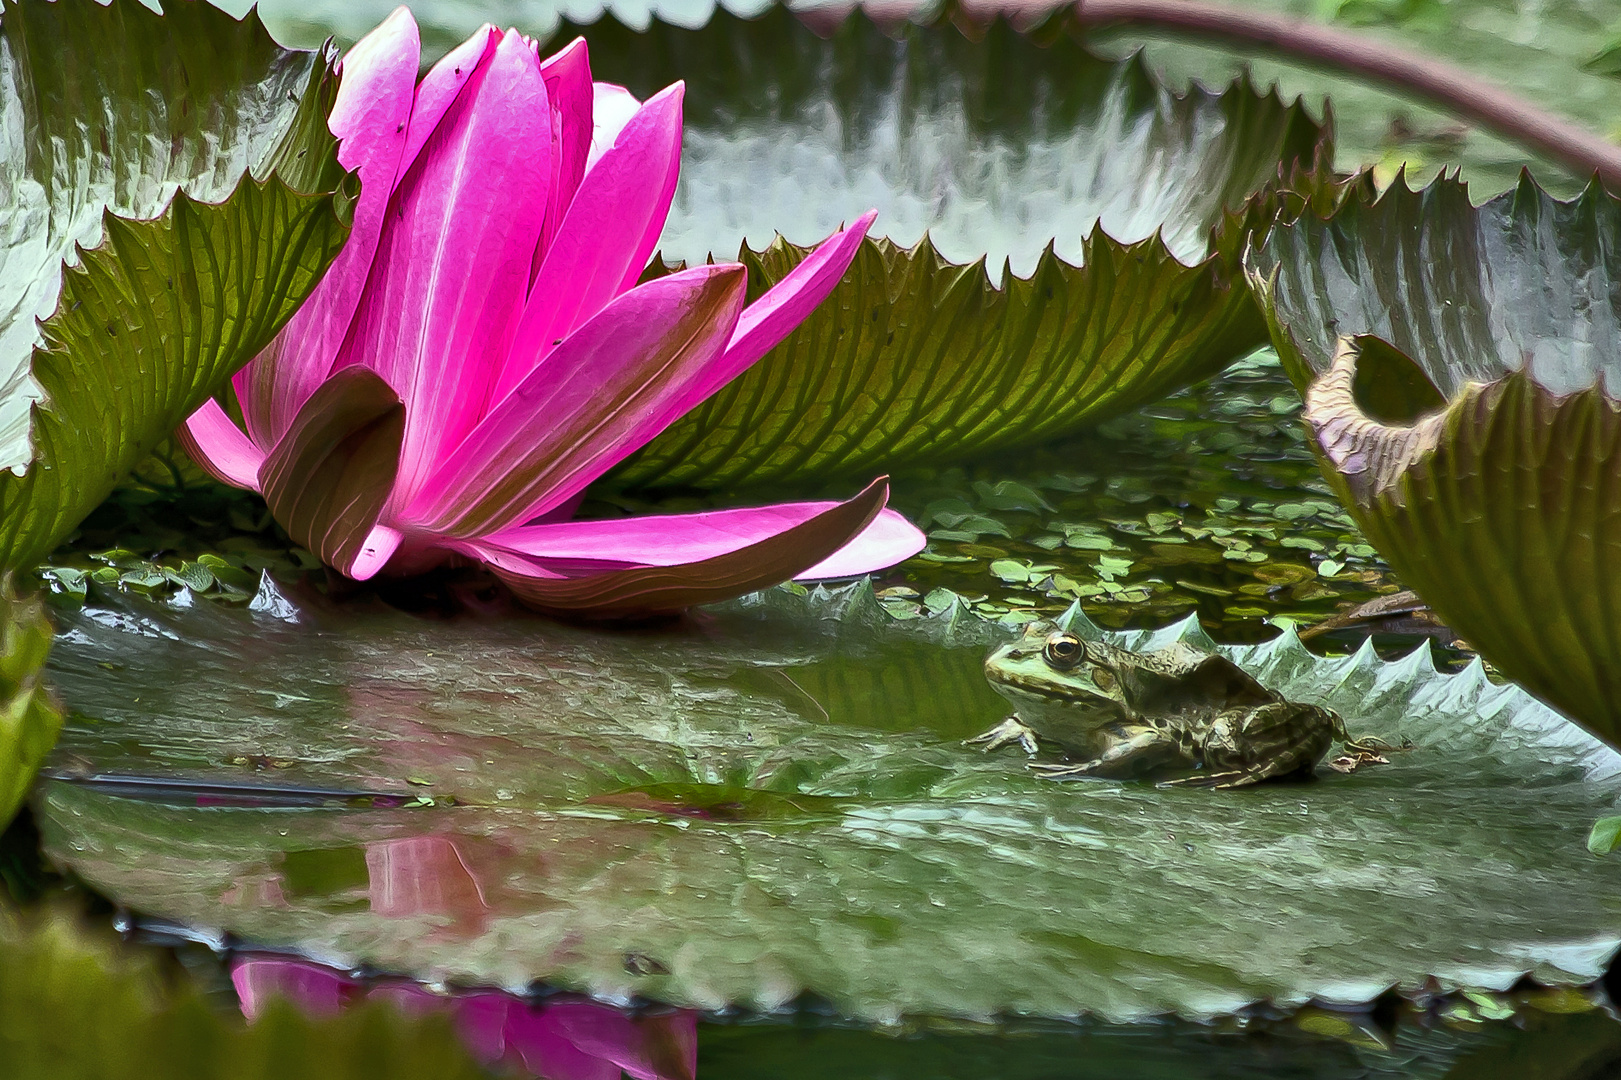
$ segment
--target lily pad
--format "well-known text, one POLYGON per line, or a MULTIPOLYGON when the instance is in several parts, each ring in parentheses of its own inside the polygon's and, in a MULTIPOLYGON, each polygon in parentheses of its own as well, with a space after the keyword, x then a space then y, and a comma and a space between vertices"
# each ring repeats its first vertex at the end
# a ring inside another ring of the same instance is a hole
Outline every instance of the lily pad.
POLYGON ((50 550, 198 404, 271 339, 317 282, 348 232, 337 191, 344 178, 325 119, 337 86, 330 52, 294 52, 278 47, 253 14, 240 22, 204 3, 181 3, 162 15, 132 0, 24 0, 7 6, 0 28, 0 128, 6 136, 0 158, 0 214, 7 222, 0 263, 0 468, 0 543, 0 566, 26 566, 50 550))
POLYGON ((1179 94, 1160 84, 1140 60, 1102 61, 1066 35, 1034 39, 998 22, 972 42, 950 24, 901 24, 889 34, 855 13, 823 39, 781 7, 749 21, 721 11, 695 31, 659 24, 635 33, 610 19, 584 28, 596 71, 643 94, 676 78, 687 77, 683 174, 662 246, 665 257, 692 260, 734 251, 749 268, 751 298, 781 279, 833 228, 876 204, 880 239, 866 243, 839 288, 784 344, 629 460, 615 475, 632 488, 731 488, 869 474, 912 463, 965 459, 997 448, 1030 445, 1122 413, 1204 377, 1264 341, 1264 327, 1241 279, 1239 258, 1249 230, 1269 224, 1291 186, 1319 198, 1330 194, 1329 174, 1310 170, 1331 151, 1331 134, 1304 111, 1239 80, 1218 94, 1199 87, 1179 94))
MULTIPOLYGON (((1491 684, 1479 669, 1439 676, 1423 652, 1389 664, 1371 653, 1320 660, 1289 635, 1230 655, 1286 694, 1339 708, 1352 731, 1416 744, 1389 764, 1307 783, 1216 793, 1103 782, 1056 783, 1028 775, 1021 754, 984 755, 959 743, 1007 712, 979 674, 986 648, 1007 633, 952 604, 938 614, 896 622, 864 586, 839 595, 776 591, 658 630, 612 635, 533 621, 430 621, 387 612, 330 614, 265 590, 252 613, 219 605, 165 606, 139 600, 67 613, 51 671, 76 713, 60 750, 64 781, 47 785, 36 805, 46 854, 122 904, 213 941, 219 932, 331 962, 516 990, 537 979, 619 1000, 641 995, 683 1005, 779 1007, 809 992, 845 1015, 884 1021, 908 1014, 1209 1017, 1259 1002, 1364 1002, 1387 988, 1509 987, 1525 976, 1557 986, 1594 980, 1621 939, 1621 863, 1587 853, 1588 826, 1621 796, 1621 758, 1516 688, 1491 684)), ((1115 640, 1148 647, 1200 633, 1191 622, 1115 640)))
POLYGON ((1279 354, 1308 399, 1305 418, 1328 479, 1370 540, 1407 585, 1498 668, 1614 746, 1621 741, 1621 446, 1621 203, 1595 186, 1569 203, 1549 197, 1527 175, 1517 190, 1474 208, 1462 183, 1443 179, 1416 193, 1399 183, 1377 198, 1365 186, 1331 219, 1308 218, 1276 231, 1251 259, 1251 276, 1268 309, 1279 354))

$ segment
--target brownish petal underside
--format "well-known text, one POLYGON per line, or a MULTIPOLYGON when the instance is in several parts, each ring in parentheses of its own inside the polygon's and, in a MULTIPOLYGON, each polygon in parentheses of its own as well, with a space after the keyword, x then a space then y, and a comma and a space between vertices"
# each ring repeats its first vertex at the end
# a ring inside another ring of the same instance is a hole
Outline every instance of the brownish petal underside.
POLYGON ((391 387, 374 372, 353 366, 332 376, 312 395, 260 469, 261 490, 273 514, 290 536, 329 564, 347 573, 383 508, 396 478, 405 417, 404 407, 391 387))
POLYGON ((543 612, 596 619, 619 619, 675 613, 696 604, 716 602, 781 583, 824 560, 862 532, 877 516, 888 500, 888 480, 882 476, 854 497, 783 532, 728 554, 677 566, 635 568, 564 580, 532 578, 490 567, 525 605, 543 612))

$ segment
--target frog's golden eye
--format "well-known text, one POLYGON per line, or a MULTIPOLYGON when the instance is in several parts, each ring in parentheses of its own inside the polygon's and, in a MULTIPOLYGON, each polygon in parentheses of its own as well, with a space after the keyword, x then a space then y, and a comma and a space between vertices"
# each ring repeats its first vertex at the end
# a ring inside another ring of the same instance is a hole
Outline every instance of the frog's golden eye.
POLYGON ((1082 642, 1072 634, 1065 632, 1055 632, 1047 638, 1043 653, 1045 659, 1049 665, 1056 669, 1067 670, 1076 666, 1086 658, 1086 649, 1082 642))

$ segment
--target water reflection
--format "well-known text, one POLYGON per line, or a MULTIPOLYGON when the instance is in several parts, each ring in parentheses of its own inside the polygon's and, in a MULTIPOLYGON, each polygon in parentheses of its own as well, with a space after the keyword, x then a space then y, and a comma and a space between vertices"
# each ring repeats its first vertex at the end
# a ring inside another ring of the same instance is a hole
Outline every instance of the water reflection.
MULTIPOLYGON (((487 1066, 522 1070, 539 1080, 618 1080, 623 1073, 640 1080, 692 1080, 696 1073, 697 1017, 692 1011, 669 1010, 632 1014, 590 1000, 558 997, 534 1004, 494 991, 439 996, 409 982, 363 982, 314 963, 283 958, 250 956, 234 961, 230 974, 246 1018, 254 1021, 274 998, 284 998, 311 1015, 330 1015, 363 1000, 387 1000, 407 1015, 448 1014, 461 1039, 476 1059, 487 1066)), ((386 858, 413 864, 418 857, 435 864, 444 857, 445 848, 425 855, 399 848, 386 850, 386 858)))

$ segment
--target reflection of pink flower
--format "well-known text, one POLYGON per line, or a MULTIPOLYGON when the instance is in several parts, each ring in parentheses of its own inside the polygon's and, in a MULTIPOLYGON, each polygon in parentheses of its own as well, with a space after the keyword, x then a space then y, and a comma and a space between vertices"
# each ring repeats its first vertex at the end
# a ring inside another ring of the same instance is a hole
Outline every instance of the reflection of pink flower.
POLYGON ((521 1065, 543 1080, 619 1080, 622 1071, 639 1080, 692 1080, 696 1071, 696 1014, 678 1010, 632 1016, 590 1000, 554 999, 534 1006, 493 991, 454 997, 433 995, 409 983, 383 983, 369 988, 327 968, 309 962, 251 956, 233 961, 232 976, 244 1015, 251 1021, 260 1015, 272 997, 285 997, 313 1015, 330 1015, 352 1002, 367 998, 387 1000, 411 1016, 441 1010, 452 1012, 458 1033, 476 1059, 487 1065, 521 1065))
POLYGON ((363 180, 351 238, 313 296, 269 347, 234 379, 246 433, 214 401, 204 405, 178 433, 202 465, 225 482, 261 492, 288 533, 350 577, 415 573, 458 558, 485 563, 534 606, 611 615, 673 610, 797 577, 839 577, 880 569, 921 549, 922 534, 884 505, 888 487, 880 480, 848 503, 808 503, 596 522, 569 521, 590 483, 759 359, 826 297, 846 270, 874 215, 832 236, 778 285, 745 309, 745 271, 736 264, 698 266, 638 285, 667 214, 679 170, 682 84, 640 103, 620 87, 592 82, 583 39, 543 62, 527 38, 486 27, 444 58, 416 85, 420 43, 411 14, 402 7, 349 52, 330 125, 342 140, 341 160, 363 180))
POLYGON ((425 915, 449 916, 457 927, 478 932, 490 912, 481 888, 454 840, 446 836, 428 835, 369 842, 365 845, 371 910, 382 917, 399 919, 425 915))

